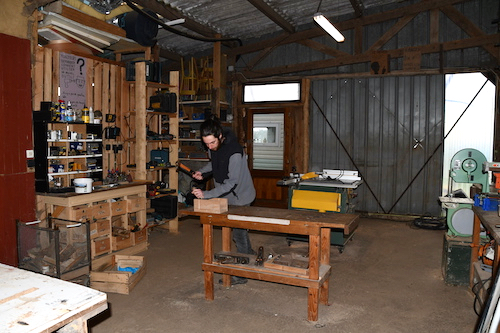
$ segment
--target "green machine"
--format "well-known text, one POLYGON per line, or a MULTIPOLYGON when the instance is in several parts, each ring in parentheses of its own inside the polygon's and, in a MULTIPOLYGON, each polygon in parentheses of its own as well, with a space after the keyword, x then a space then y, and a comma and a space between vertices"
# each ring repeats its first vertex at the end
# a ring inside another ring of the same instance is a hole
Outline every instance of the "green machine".
MULTIPOLYGON (((483 192, 488 192, 489 186, 489 173, 484 173, 482 167, 486 159, 483 153, 475 149, 467 148, 459 151, 451 158, 450 169, 449 193, 453 195, 452 186, 453 182, 460 183, 481 184, 483 192)), ((466 196, 461 190, 460 193, 463 194, 459 197, 452 196, 440 197, 442 205, 447 211, 446 216, 448 228, 448 234, 463 237, 470 237, 472 233, 474 215, 472 208, 474 201, 466 196)))
MULTIPOLYGON (((354 205, 352 201, 353 196, 353 190, 357 188, 362 182, 357 171, 331 170, 324 170, 315 174, 311 177, 312 172, 305 175, 292 175, 289 179, 281 181, 280 185, 289 185, 289 192, 288 209, 296 209, 309 210, 323 212, 350 213, 354 212, 354 205)), ((353 233, 348 235, 344 235, 343 231, 332 229, 330 239, 330 244, 339 247, 339 252, 343 252, 345 244, 353 237, 353 233)), ((294 240, 301 241, 307 241, 307 238, 301 235, 287 236, 288 245, 294 240)))

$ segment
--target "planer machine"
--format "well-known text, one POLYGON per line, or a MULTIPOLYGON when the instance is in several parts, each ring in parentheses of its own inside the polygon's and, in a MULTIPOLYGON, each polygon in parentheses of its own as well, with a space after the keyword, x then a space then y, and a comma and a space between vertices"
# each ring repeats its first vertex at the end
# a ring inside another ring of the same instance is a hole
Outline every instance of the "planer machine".
MULTIPOLYGON (((354 212, 354 205, 352 201, 357 195, 352 192, 363 182, 357 171, 324 169, 322 172, 310 172, 305 174, 291 173, 289 177, 278 181, 278 185, 285 186, 289 186, 288 201, 288 208, 293 209, 312 210, 322 212, 351 213, 354 212)), ((354 234, 345 235, 341 232, 332 229, 331 236, 331 245, 335 245, 339 247, 339 251, 342 252, 346 243, 354 234)), ((300 235, 286 237, 290 245, 290 240, 308 241, 300 235)))

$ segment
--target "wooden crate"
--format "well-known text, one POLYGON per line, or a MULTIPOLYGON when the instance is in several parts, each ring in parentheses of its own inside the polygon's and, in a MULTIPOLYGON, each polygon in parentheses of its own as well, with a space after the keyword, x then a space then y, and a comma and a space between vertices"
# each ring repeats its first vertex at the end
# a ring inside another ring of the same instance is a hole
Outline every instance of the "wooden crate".
POLYGON ((123 200, 119 200, 111 203, 111 215, 114 216, 125 214, 127 213, 127 201, 123 200))
POLYGON ((77 206, 70 207, 56 206, 55 209, 56 211, 60 211, 58 218, 71 220, 74 221, 84 221, 92 219, 93 209, 87 205, 79 205, 77 206))
POLYGON ((90 223, 90 235, 91 239, 97 238, 103 236, 111 234, 111 224, 109 220, 107 219, 100 219, 90 223))
POLYGON ((112 249, 113 251, 117 251, 130 247, 134 245, 133 240, 134 242, 134 238, 132 236, 128 235, 129 236, 113 236, 112 239, 112 249))
POLYGON ((131 237, 133 237, 133 245, 136 245, 147 241, 148 237, 147 229, 143 229, 143 230, 136 232, 131 232, 131 237))
POLYGON ((113 255, 113 264, 105 269, 98 271, 91 271, 90 276, 90 287, 104 292, 108 292, 124 294, 129 294, 130 292, 146 273, 146 259, 142 256, 113 255), (123 271, 119 271, 117 267, 123 267, 139 268, 135 273, 123 271))
POLYGON ((213 198, 211 199, 194 199, 194 212, 220 213, 228 211, 228 200, 225 198, 213 198))
POLYGON ((93 258, 103 254, 111 253, 112 252, 111 247, 111 242, 110 237, 105 236, 103 237, 96 238, 91 240, 91 257, 93 258))
POLYGON ((127 209, 128 211, 129 212, 135 212, 146 209, 146 207, 147 199, 142 197, 130 197, 127 199, 128 205, 127 209))
POLYGON ((108 202, 104 202, 102 203, 97 203, 93 204, 93 214, 92 214, 95 219, 105 218, 109 216, 110 214, 110 205, 108 202))

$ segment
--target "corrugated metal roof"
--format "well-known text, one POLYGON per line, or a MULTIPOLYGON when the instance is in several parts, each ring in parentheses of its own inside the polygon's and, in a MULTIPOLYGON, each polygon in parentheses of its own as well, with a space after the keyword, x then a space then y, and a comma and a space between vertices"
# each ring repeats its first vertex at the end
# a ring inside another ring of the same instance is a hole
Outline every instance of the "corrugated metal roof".
MULTIPOLYGON (((248 0, 218 0, 214 1, 208 0, 159 0, 165 5, 172 7, 191 19, 209 27, 224 37, 238 38, 245 41, 284 30, 254 6, 248 0)), ((313 16, 317 11, 321 1, 299 0, 264 0, 272 9, 298 30, 302 28, 313 24, 313 16)), ((189 39, 161 29, 158 35, 158 44, 163 48, 185 55, 212 49, 212 43, 202 42, 189 39)), ((349 0, 339 0, 337 1, 322 1, 319 10, 333 22, 342 17, 352 18, 356 15, 349 0)), ((405 3, 409 1, 379 0, 362 0, 364 10, 392 3, 405 3)), ((185 31, 180 25, 174 28, 185 31)))

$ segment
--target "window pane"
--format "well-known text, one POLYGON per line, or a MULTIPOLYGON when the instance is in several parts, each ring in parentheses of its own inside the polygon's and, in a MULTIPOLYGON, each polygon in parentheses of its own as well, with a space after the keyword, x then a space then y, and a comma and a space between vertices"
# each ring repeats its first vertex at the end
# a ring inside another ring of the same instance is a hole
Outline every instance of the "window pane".
POLYGON ((252 161, 253 169, 264 170, 283 170, 284 139, 284 113, 272 113, 270 114, 254 114, 253 119, 253 152, 252 161))
POLYGON ((244 85, 244 102, 262 102, 285 101, 300 101, 300 83, 294 83, 269 84, 255 85, 244 85))

